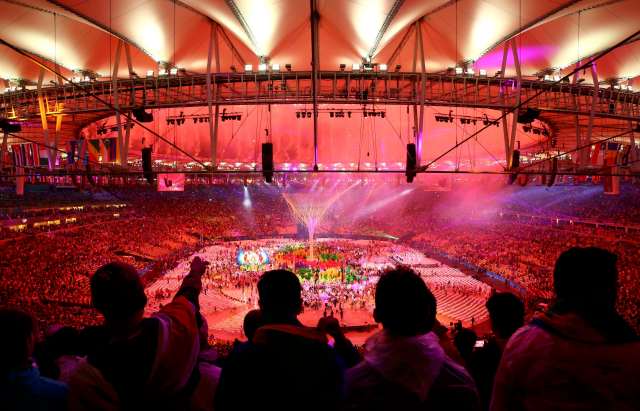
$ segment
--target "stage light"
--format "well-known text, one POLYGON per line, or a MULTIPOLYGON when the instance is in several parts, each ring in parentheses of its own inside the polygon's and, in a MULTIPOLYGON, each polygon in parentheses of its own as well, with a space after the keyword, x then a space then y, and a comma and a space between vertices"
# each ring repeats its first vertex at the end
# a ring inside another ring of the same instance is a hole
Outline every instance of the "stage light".
POLYGON ((163 68, 161 68, 160 70, 159 68, 158 75, 161 76, 166 76, 167 74, 167 70, 163 68))
POLYGON ((152 70, 147 70, 146 75, 146 77, 154 77, 154 71, 152 70))
POLYGON ((341 64, 339 65, 340 71, 344 71, 346 68, 346 64, 341 64))
POLYGON ((292 68, 292 65, 290 64, 286 64, 285 67, 288 72, 291 72, 292 68))
POLYGON ((475 72, 473 68, 467 68, 466 73, 468 75, 474 76, 475 72))
POLYGON ((369 63, 367 63, 363 65, 364 71, 373 71, 373 65, 369 63))
POLYGON ((479 71, 479 75, 482 77, 486 77, 487 75, 487 70, 485 69, 480 69, 479 71))
POLYGON ((169 74, 173 76, 177 75, 178 73, 178 68, 174 67, 170 69, 169 74))
POLYGON ((258 66, 258 71, 261 72, 266 72, 267 70, 267 64, 263 63, 260 63, 258 66))
POLYGON ((458 75, 462 75, 463 73, 463 68, 461 67, 455 67, 455 74, 458 75))
POLYGON ((382 63, 384 64, 378 64, 379 71, 384 72, 385 72, 389 69, 388 68, 387 64, 382 63))
POLYGON ((250 73, 252 72, 253 68, 254 67, 250 64, 245 64, 244 69, 245 72, 250 73))
POLYGON ((353 63, 352 66, 352 71, 360 71, 361 67, 362 66, 358 63, 353 63))
POLYGON ((401 70, 401 65, 399 64, 398 63, 395 67, 395 71, 398 72, 401 70))
POLYGON ((561 78, 559 74, 558 76, 557 74, 553 76, 553 81, 555 82, 560 81, 561 78))
POLYGON ((275 72, 279 72, 280 70, 280 64, 272 64, 271 66, 271 70, 275 72))

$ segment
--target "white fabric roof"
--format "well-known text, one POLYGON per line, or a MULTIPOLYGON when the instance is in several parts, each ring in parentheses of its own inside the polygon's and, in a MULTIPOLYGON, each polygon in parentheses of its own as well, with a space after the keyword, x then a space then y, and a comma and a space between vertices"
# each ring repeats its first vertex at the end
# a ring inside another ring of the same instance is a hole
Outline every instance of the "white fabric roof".
MULTIPOLYGON (((256 65, 260 56, 267 56, 272 63, 292 64, 294 70, 311 70, 309 1, 300 0, 0 0, 0 38, 66 70, 83 69, 110 76, 117 42, 120 37, 130 43, 134 69, 138 74, 157 67, 157 61, 164 61, 193 72, 204 72, 206 67, 210 20, 217 21, 226 31, 245 61, 256 65)), ((565 68, 614 44, 637 30, 640 17, 640 0, 406 0, 397 2, 400 6, 385 31, 381 32, 383 24, 396 4, 395 0, 318 0, 320 65, 323 70, 336 70, 341 63, 359 62, 373 50, 373 62, 386 63, 412 23, 421 18, 427 71, 440 71, 464 61, 473 61, 476 69, 498 70, 501 62, 503 41, 514 36, 519 47, 524 75, 532 75, 548 68, 565 68)), ((601 59, 597 64, 600 79, 637 77, 640 73, 639 43, 634 41, 601 59)), ((20 78, 37 81, 39 68, 7 47, 0 47, 0 79, 20 78)), ((406 71, 412 70, 414 42, 411 35, 396 62, 406 71)), ((221 71, 229 71, 230 66, 240 64, 221 41, 221 71)), ((126 63, 121 63, 118 76, 127 77, 126 63)))

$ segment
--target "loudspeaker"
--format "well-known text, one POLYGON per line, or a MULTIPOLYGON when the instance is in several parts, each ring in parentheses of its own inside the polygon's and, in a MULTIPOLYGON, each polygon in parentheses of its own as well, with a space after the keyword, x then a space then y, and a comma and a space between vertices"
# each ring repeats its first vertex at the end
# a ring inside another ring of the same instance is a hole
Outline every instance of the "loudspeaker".
POLYGON ((412 183, 416 175, 417 160, 416 149, 416 145, 412 143, 407 144, 406 153, 406 168, 405 173, 408 183, 412 183))
POLYGON ((512 162, 511 169, 514 169, 519 167, 520 155, 520 151, 518 150, 514 150, 512 154, 512 162))
POLYGON ((0 129, 5 133, 16 133, 21 132, 21 127, 20 123, 14 122, 12 122, 5 118, 0 118, 0 129))
POLYGON ((512 173, 509 177, 509 184, 513 184, 516 180, 518 175, 517 171, 519 167, 520 155, 520 151, 518 150, 514 150, 512 154, 512 162, 511 169, 512 173))
POLYGON ((552 161, 552 166, 551 175, 547 182, 547 186, 550 187, 555 183, 556 176, 558 169, 558 158, 554 157, 552 161))
POLYGON ((536 109, 531 108, 527 108, 527 109, 518 113, 517 122, 520 123, 527 124, 531 123, 535 120, 537 119, 540 114, 540 111, 536 109))
POLYGON ((144 108, 137 108, 133 110, 132 111, 133 116, 134 114, 135 119, 141 123, 145 123, 152 122, 154 118, 152 113, 149 113, 144 110, 144 108))
POLYGON ((152 161, 151 156, 152 150, 150 147, 142 148, 142 162, 143 174, 145 178, 151 184, 153 180, 152 161))
POLYGON ((264 178, 267 183, 271 183, 273 179, 274 164, 273 161, 273 143, 262 143, 262 166, 263 174, 264 178))

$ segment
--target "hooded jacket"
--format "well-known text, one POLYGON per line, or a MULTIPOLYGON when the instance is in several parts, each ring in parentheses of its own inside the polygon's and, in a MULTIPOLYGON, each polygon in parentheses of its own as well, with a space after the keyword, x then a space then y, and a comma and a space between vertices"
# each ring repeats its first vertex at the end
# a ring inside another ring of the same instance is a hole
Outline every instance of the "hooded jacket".
POLYGON ((537 317, 531 323, 521 328, 510 338, 501 359, 495 380, 491 406, 491 411, 516 410, 561 410, 565 411, 582 410, 610 410, 623 411, 640 410, 640 344, 635 337, 622 341, 612 342, 578 315, 573 313, 559 314, 548 313, 537 317))
POLYGON ((365 344, 364 361, 346 372, 346 397, 344 410, 475 410, 479 409, 479 398, 472 379, 466 371, 445 354, 437 336, 432 332, 418 336, 408 337, 394 336, 383 330, 370 337, 365 344))

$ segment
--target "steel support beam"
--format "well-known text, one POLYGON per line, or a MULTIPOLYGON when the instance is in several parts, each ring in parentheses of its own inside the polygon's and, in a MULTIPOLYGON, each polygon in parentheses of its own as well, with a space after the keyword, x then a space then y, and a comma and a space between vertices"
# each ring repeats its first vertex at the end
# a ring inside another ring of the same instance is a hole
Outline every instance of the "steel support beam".
POLYGON ((522 75, 518 51, 515 39, 511 39, 511 47, 513 55, 515 70, 516 68, 516 79, 517 83, 516 88, 516 108, 513 112, 512 117, 512 125, 508 157, 508 168, 511 169, 513 165, 512 162, 512 155, 514 151, 517 132, 517 127, 518 123, 517 120, 519 113, 519 107, 521 103, 521 97, 522 75))
POLYGON ((121 124, 120 108, 118 86, 118 72, 123 41, 121 39, 117 44, 112 71, 112 89, 113 105, 115 109, 116 124, 118 124, 117 131, 117 142, 119 149, 120 157, 118 160, 119 165, 127 167, 127 159, 124 154, 125 148, 121 124))
MULTIPOLYGON (((508 170, 511 167, 509 167, 511 160, 509 152, 510 143, 510 139, 508 129, 508 119, 505 114, 502 119, 502 124, 503 136, 505 151, 506 166, 508 170)), ((506 69, 509 50, 509 41, 504 43, 503 50, 503 55, 501 65, 501 69, 500 76, 504 79, 506 69)), ((501 87, 500 91, 502 98, 504 104, 505 100, 505 92, 501 87)), ((503 109, 503 114, 507 113, 503 109)))
MULTIPOLYGON (((210 33, 208 53, 207 64, 207 101, 209 121, 210 147, 210 155, 211 167, 216 170, 217 166, 217 148, 218 132, 219 110, 219 105, 215 104, 215 113, 212 102, 213 97, 212 94, 212 60, 215 60, 215 69, 216 73, 220 71, 219 45, 218 40, 218 26, 216 22, 211 21, 210 28, 210 33)), ((215 85, 216 95, 217 97, 219 93, 219 86, 215 85)))
POLYGON ((53 158, 53 153, 50 147, 50 143, 48 125, 47 114, 48 108, 43 95, 42 90, 45 72, 45 70, 41 68, 40 71, 37 85, 38 97, 38 101, 41 124, 43 132, 43 137, 47 148, 48 168, 50 171, 53 170, 55 162, 53 158))
POLYGON ((380 28, 377 35, 373 45, 368 53, 369 58, 373 57, 377 51, 380 44, 389 26, 397 14, 399 10, 403 4, 405 0, 395 0, 390 10, 380 28))
POLYGON ((260 53, 259 47, 255 37, 250 27, 241 11, 237 5, 234 0, 225 0, 225 2, 236 18, 240 24, 252 45, 254 53, 260 57, 264 57, 260 53))
POLYGON ((390 69, 393 64, 398 57, 400 53, 404 48, 412 33, 415 28, 415 24, 411 24, 407 29, 400 42, 392 54, 387 63, 388 69, 390 69))
MULTIPOLYGON (((574 117, 575 126, 576 142, 576 147, 580 147, 582 145, 581 136, 581 132, 579 115, 577 113, 574 117)), ((578 110, 579 97, 572 93, 572 98, 573 106, 576 111, 578 110)), ((575 72, 573 76, 571 81, 573 86, 576 86, 578 83, 579 72, 575 72)), ((578 152, 577 160, 578 166, 581 160, 578 152)), ((580 66, 580 62, 576 62, 576 69, 580 66)))
POLYGON ((421 165, 423 144, 424 120, 425 96, 426 92, 426 69, 423 39, 421 28, 420 20, 416 22, 416 33, 419 45, 419 51, 418 58, 420 59, 421 69, 419 100, 419 114, 416 141, 416 162, 418 169, 421 165))
POLYGON ((318 170, 318 105, 317 101, 318 95, 318 83, 319 61, 318 29, 319 17, 316 0, 310 0, 310 12, 311 34, 312 62, 312 90, 313 112, 313 134, 314 156, 314 170, 318 170))
POLYGON ((595 111, 596 110, 599 98, 599 84, 596 67, 596 63, 595 61, 591 63, 591 67, 590 71, 592 79, 593 84, 593 88, 591 109, 589 117, 587 133, 585 144, 588 145, 588 148, 582 149, 580 155, 581 163, 584 167, 588 162, 588 155, 590 152, 590 147, 592 142, 593 132, 593 123, 595 111))

